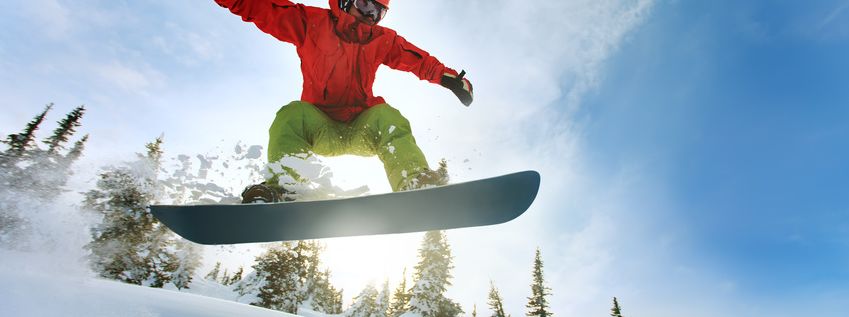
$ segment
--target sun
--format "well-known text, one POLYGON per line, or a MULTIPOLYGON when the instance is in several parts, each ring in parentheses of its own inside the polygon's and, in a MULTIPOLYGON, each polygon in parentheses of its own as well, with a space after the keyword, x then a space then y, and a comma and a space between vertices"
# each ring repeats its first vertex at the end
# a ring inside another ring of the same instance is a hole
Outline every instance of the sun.
MULTIPOLYGON (((326 245, 322 258, 323 265, 331 270, 331 282, 338 288, 344 289, 345 300, 349 303, 368 283, 374 283, 379 289, 387 278, 392 288, 400 282, 406 267, 407 271, 408 286, 417 258, 417 252, 423 233, 412 233, 324 239, 320 241, 326 245)), ((333 184, 347 190, 365 185, 369 187, 369 194, 376 194, 390 192, 391 188, 386 178, 382 163, 375 157, 362 157, 348 155, 336 157, 320 157, 321 162, 328 167, 333 174, 332 179, 333 184)))
POLYGON ((402 278, 406 278, 409 287, 414 265, 417 261, 417 250, 422 234, 417 232, 410 234, 404 234, 335 238, 322 240, 326 247, 322 255, 322 264, 331 270, 331 281, 335 287, 345 290, 344 296, 347 303, 363 289, 367 284, 373 283, 379 290, 385 280, 390 282, 390 288, 394 288, 400 282, 402 278), (406 268, 406 277, 403 275, 406 268))
POLYGON ((320 163, 329 168, 333 175, 331 178, 332 184, 346 190, 350 190, 365 185, 369 187, 369 194, 374 194, 390 192, 391 188, 388 181, 381 161, 376 157, 365 157, 350 155, 342 155, 344 156, 330 157, 319 156, 320 163))

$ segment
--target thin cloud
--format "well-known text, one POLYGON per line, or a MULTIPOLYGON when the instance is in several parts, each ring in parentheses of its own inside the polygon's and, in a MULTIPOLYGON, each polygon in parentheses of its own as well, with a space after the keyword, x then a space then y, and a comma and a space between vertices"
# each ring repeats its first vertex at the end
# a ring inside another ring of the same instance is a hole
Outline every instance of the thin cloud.
POLYGON ((72 29, 74 25, 71 15, 71 10, 56 0, 35 0, 22 3, 25 16, 35 19, 41 27, 40 30, 44 32, 51 38, 57 39, 67 35, 72 29))
POLYGON ((849 0, 839 5, 835 8, 829 12, 829 13, 820 23, 818 27, 819 31, 820 30, 824 29, 827 25, 831 23, 837 18, 842 15, 847 8, 849 8, 849 0))
POLYGON ((126 92, 135 93, 145 93, 151 88, 163 82, 163 75, 154 70, 141 66, 130 65, 116 61, 93 64, 94 73, 100 78, 105 89, 112 87, 120 89, 126 92))

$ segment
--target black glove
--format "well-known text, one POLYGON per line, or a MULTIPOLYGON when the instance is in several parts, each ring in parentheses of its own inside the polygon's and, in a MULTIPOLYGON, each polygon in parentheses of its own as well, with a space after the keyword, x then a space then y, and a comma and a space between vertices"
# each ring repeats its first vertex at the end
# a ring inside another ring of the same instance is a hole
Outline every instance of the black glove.
POLYGON ((449 73, 443 73, 441 80, 440 85, 452 91, 465 106, 469 106, 473 100, 473 89, 472 85, 468 79, 464 78, 465 72, 463 69, 457 76, 449 73))

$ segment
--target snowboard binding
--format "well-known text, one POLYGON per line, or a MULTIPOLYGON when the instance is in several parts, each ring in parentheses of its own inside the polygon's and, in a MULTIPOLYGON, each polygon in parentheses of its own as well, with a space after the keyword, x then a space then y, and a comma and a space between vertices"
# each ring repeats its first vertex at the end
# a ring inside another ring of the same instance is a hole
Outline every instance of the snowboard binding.
POLYGON ((292 192, 281 187, 270 185, 265 182, 252 185, 245 188, 241 194, 242 200, 242 204, 265 203, 272 203, 288 201, 295 201, 291 196, 292 192))
POLYGON ((246 187, 241 194, 243 204, 262 203, 269 203, 278 202, 279 199, 277 194, 274 190, 267 186, 263 183, 257 184, 246 187))
POLYGON ((403 185, 400 191, 420 189, 443 186, 448 184, 449 180, 449 177, 447 169, 447 163, 444 159, 439 162, 439 169, 434 170, 427 169, 419 173, 410 179, 404 187, 403 185))

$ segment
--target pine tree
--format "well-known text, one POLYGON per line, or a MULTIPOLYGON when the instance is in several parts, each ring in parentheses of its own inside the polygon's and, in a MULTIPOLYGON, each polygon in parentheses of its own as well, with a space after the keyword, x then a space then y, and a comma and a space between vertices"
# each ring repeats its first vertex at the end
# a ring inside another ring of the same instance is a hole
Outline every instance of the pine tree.
POLYGON ((65 165, 69 165, 80 158, 85 147, 85 143, 90 139, 88 133, 79 140, 75 142, 73 146, 65 156, 62 161, 65 165))
MULTIPOLYGON (((37 203, 49 203, 59 196, 65 189, 63 188, 72 173, 71 164, 81 157, 88 135, 76 142, 70 152, 63 156, 57 149, 50 155, 38 146, 35 133, 41 126, 48 112, 52 109, 53 105, 49 103, 44 110, 29 122, 21 133, 8 135, 7 140, 0 141, 8 147, 0 153, 0 198, 4 203, 0 205, 0 246, 14 248, 27 248, 27 233, 32 231, 28 227, 32 204, 23 205, 19 202, 23 196, 37 203)), ((82 111, 75 111, 70 114, 66 126, 79 127, 82 111)), ((63 133, 65 140, 69 139, 75 130, 71 129, 63 133)))
POLYGON ((201 266, 201 250, 200 246, 184 239, 179 239, 176 243, 176 255, 175 259, 177 265, 176 269, 171 272, 171 282, 179 289, 188 289, 193 279, 195 271, 201 266))
POLYGON ((288 313, 297 314, 300 303, 299 296, 302 284, 298 275, 299 271, 297 264, 297 255, 292 244, 286 241, 271 247, 256 259, 256 263, 253 267, 255 271, 258 289, 256 295, 258 299, 252 305, 283 311, 288 313))
POLYGON ((35 145, 33 145, 35 138, 35 132, 43 122, 47 113, 52 109, 53 105, 52 103, 47 105, 43 111, 27 124, 23 132, 9 135, 3 143, 7 144, 9 148, 4 154, 5 154, 11 157, 20 157, 35 145))
MULTIPOLYGON (((101 174, 95 189, 85 193, 84 208, 94 211, 103 217, 101 224, 92 229, 93 240, 85 247, 91 251, 90 260, 94 270, 103 277, 140 285, 149 279, 154 273, 149 262, 153 253, 158 253, 157 250, 150 250, 151 242, 162 240, 154 235, 158 226, 155 219, 145 208, 152 203, 154 197, 155 179, 152 179, 150 173, 141 173, 146 175, 139 175, 138 171, 129 167, 114 167, 101 174)), ((144 159, 141 166, 149 166, 150 162, 144 159)))
POLYGON ((298 290, 298 303, 311 302, 315 296, 316 290, 316 283, 318 276, 319 257, 321 248, 317 242, 301 241, 296 242, 293 250, 295 253, 295 266, 300 283, 298 290))
POLYGON ((220 273, 221 264, 220 262, 216 262, 216 263, 212 270, 206 274, 205 279, 213 281, 217 281, 218 280, 218 276, 220 273))
POLYGON ((35 141, 35 133, 43 122, 47 114, 52 108, 54 104, 48 104, 44 110, 30 121, 21 133, 8 135, 6 140, 2 141, 9 148, 0 153, 0 169, 10 169, 14 163, 23 160, 29 160, 29 170, 36 169, 45 170, 46 174, 53 174, 60 171, 66 171, 71 164, 79 158, 89 137, 88 135, 75 142, 71 150, 63 156, 59 152, 81 124, 80 121, 84 113, 85 109, 81 106, 73 110, 62 120, 58 122, 59 126, 54 130, 53 135, 42 142, 48 145, 48 150, 39 149, 35 141))
POLYGON ((220 280, 217 280, 218 283, 223 285, 227 285, 231 278, 227 269, 225 267, 225 270, 220 280))
POLYGON ((503 301, 500 293, 491 280, 490 283, 490 289, 488 297, 488 304, 490 308, 493 312, 492 317, 507 317, 504 311, 503 305, 503 301))
POLYGON ((324 249, 323 245, 317 241, 298 241, 293 248, 295 259, 293 264, 297 272, 299 283, 297 298, 300 305, 312 308, 314 311, 337 314, 342 312, 341 303, 341 293, 337 291, 330 283, 330 270, 320 271, 321 265, 320 257, 321 253, 324 249))
POLYGON ((336 290, 334 286, 330 282, 330 270, 326 270, 321 272, 316 280, 315 287, 315 292, 312 301, 312 307, 314 311, 327 313, 328 314, 338 314, 342 313, 341 292, 336 290))
POLYGON ((334 305, 333 308, 334 310, 328 313, 335 314, 340 314, 344 311, 342 309, 344 294, 344 289, 340 289, 338 292, 338 296, 335 299, 334 305))
POLYGON ((164 153, 162 149, 163 140, 163 136, 159 136, 152 142, 146 144, 145 147, 147 151, 144 155, 138 154, 139 158, 145 161, 148 165, 148 171, 153 173, 153 178, 159 170, 161 166, 162 162, 162 158, 164 153))
POLYGON ((90 253, 89 260, 92 267, 100 276, 130 283, 155 287, 161 287, 172 281, 179 288, 186 288, 191 280, 191 275, 200 262, 200 252, 196 247, 180 243, 181 240, 151 215, 147 208, 155 199, 162 186, 157 179, 157 173, 162 153, 161 149, 162 139, 158 138, 147 145, 148 151, 145 155, 139 154, 140 160, 128 166, 111 167, 101 174, 95 189, 85 193, 84 209, 93 211, 102 218, 101 223, 91 229, 92 239, 86 246, 90 253))
MULTIPOLYGON (((165 286, 169 282, 173 283, 173 277, 180 265, 178 257, 174 251, 176 241, 169 230, 155 219, 154 224, 154 228, 152 232, 149 236, 151 239, 143 246, 147 256, 143 258, 147 266, 148 278, 142 284, 150 287, 161 288, 165 286)), ((182 281, 180 285, 185 285, 182 281)))
POLYGON ((476 317, 477 315, 477 313, 476 304, 473 305, 472 317, 476 317))
MULTIPOLYGON (((259 289, 265 285, 265 274, 262 272, 253 271, 246 276, 231 287, 234 292, 240 297, 245 297, 250 298, 257 297, 259 293, 259 289)), ((252 300, 249 302, 257 303, 257 300, 252 300)), ((259 257, 255 258, 259 260, 259 257)))
POLYGON ((53 135, 43 142, 49 146, 47 152, 50 155, 54 155, 64 148, 63 144, 66 143, 75 132, 77 127, 81 126, 80 121, 85 111, 84 106, 80 106, 71 111, 64 119, 58 122, 59 126, 54 130, 53 135))
POLYGON ((407 271, 406 267, 405 267, 402 274, 402 278, 401 282, 395 290, 392 296, 392 301, 389 310, 389 317, 397 317, 408 311, 408 305, 411 296, 408 292, 406 273, 407 271))
POLYGON ((344 314, 345 317, 377 317, 382 316, 377 306, 378 293, 373 284, 369 283, 360 294, 355 297, 352 305, 344 314))
POLYGON ((549 310, 549 307, 547 296, 551 296, 550 289, 545 284, 543 273, 543 264, 539 248, 537 248, 534 263, 532 277, 533 281, 531 285, 532 295, 528 298, 528 302, 526 306, 528 309, 527 316, 536 316, 543 317, 554 316, 549 310))
POLYGON ((372 317, 388 317, 390 305, 390 296, 389 281, 385 280, 379 293, 377 297, 376 304, 376 309, 377 313, 372 317))
POLYGON ((313 241, 302 241, 294 243, 283 243, 272 245, 261 255, 256 258, 256 263, 253 267, 254 271, 243 279, 241 267, 231 279, 233 290, 241 296, 256 297, 250 304, 278 310, 295 314, 300 307, 309 307, 315 311, 330 314, 342 314, 342 293, 334 288, 329 282, 330 270, 320 271, 320 252, 324 247, 317 242, 313 241))
POLYGON ((621 313, 621 308, 616 297, 614 297, 613 300, 613 306, 611 309, 611 314, 609 314, 613 317, 623 317, 621 313))
POLYGON ((460 305, 444 296, 447 287, 451 285, 450 281, 452 277, 450 271, 453 267, 450 248, 442 231, 431 231, 426 233, 419 252, 419 262, 415 267, 415 283, 411 290, 410 311, 419 314, 424 317, 439 316, 456 316, 464 313, 460 305))
POLYGON ((232 285, 237 283, 241 280, 242 280, 244 272, 244 269, 241 265, 238 270, 232 275, 230 279, 225 285, 232 285))

